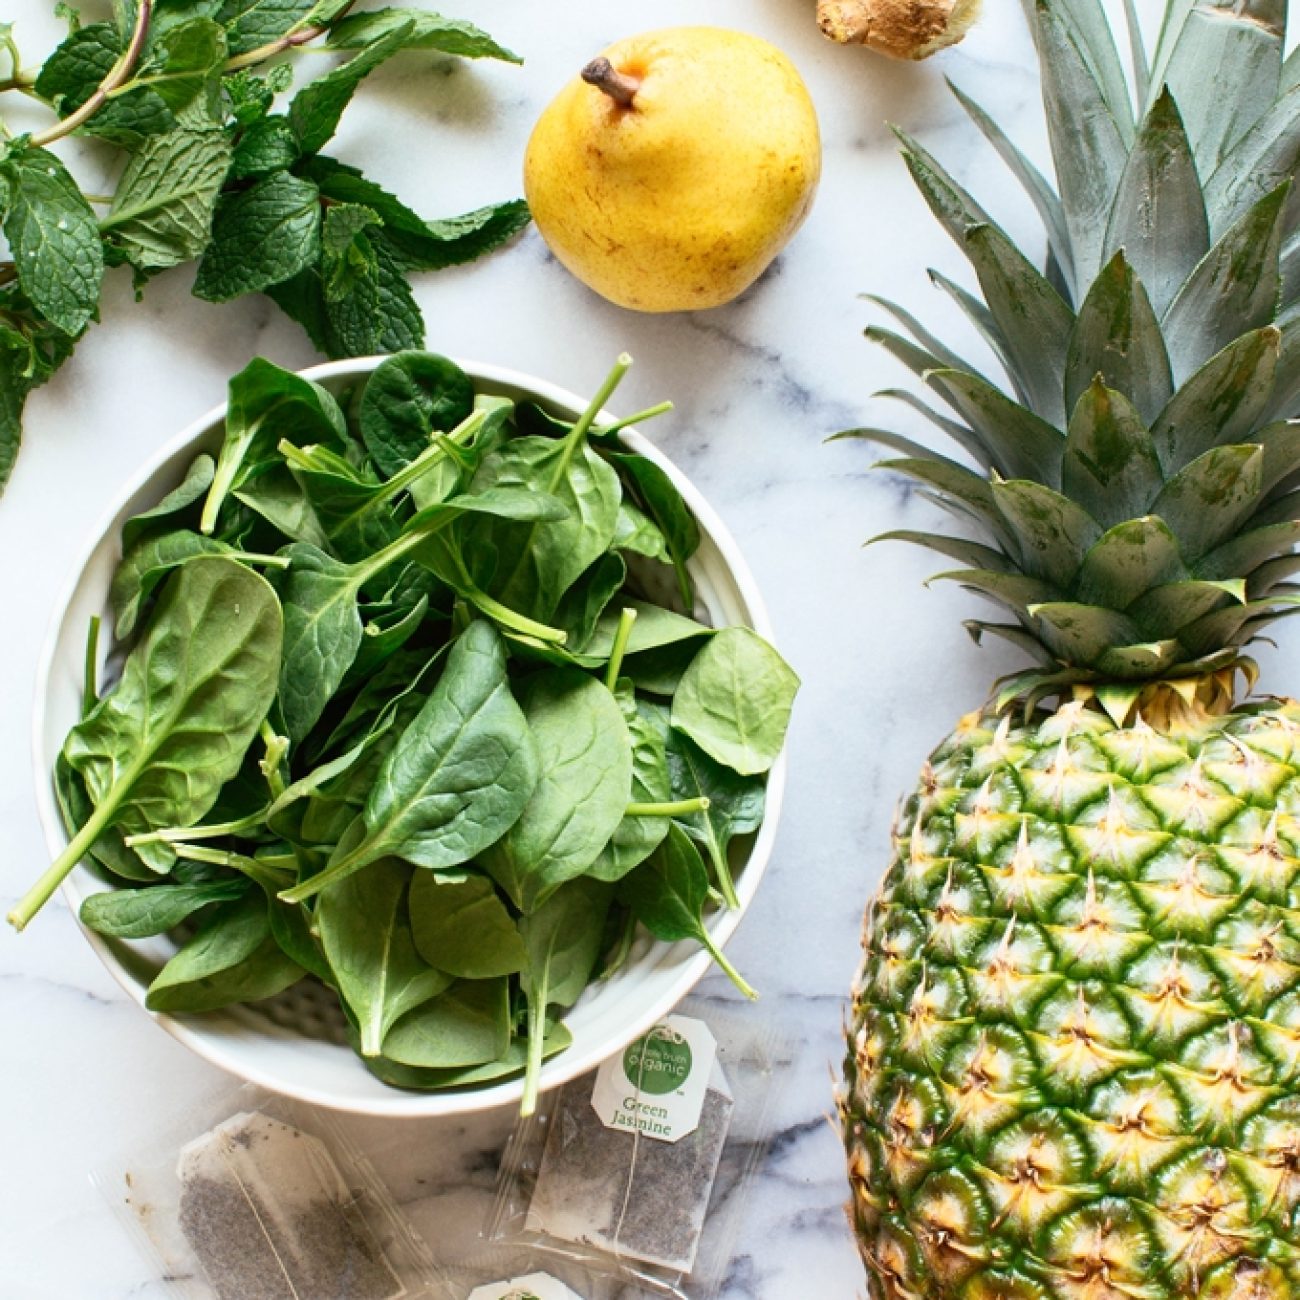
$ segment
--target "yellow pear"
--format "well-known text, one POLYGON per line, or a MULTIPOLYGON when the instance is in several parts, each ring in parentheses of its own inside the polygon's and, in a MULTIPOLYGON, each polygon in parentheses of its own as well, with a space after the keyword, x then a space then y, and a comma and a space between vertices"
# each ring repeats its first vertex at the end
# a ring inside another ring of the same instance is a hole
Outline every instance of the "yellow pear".
POLYGON ((525 191, 538 229, 563 265, 591 288, 618 305, 649 312, 703 309, 727 303, 753 283, 788 241, 808 214, 820 175, 821 153, 816 113, 804 83, 790 60, 768 42, 743 32, 708 27, 681 27, 650 32, 615 43, 566 85, 537 121, 525 157, 525 191))

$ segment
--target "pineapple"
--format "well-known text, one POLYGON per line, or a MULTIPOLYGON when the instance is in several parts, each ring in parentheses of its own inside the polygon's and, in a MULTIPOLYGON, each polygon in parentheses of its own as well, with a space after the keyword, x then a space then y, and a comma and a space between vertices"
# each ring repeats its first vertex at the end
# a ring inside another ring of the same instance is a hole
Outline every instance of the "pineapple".
POLYGON ((901 453, 885 462, 978 532, 980 539, 895 532, 957 562, 945 575, 1006 611, 969 628, 1008 639, 1034 659, 935 750, 894 825, 892 862, 867 916, 838 1104, 852 1187, 851 1212, 875 1300, 1283 1300, 1300 1296, 1300 703, 1274 697, 1241 702, 1256 680, 1243 648, 1300 599, 1289 581, 1300 561, 1300 403, 1300 206, 1289 189, 1300 155, 1300 60, 1283 60, 1285 0, 1170 0, 1149 59, 1129 0, 1130 74, 1100 0, 1040 0, 1030 5, 1057 183, 1051 186, 975 103, 962 102, 1037 204, 1048 238, 1043 274, 921 146, 903 136, 905 160, 931 208, 971 260, 981 297, 937 276, 985 337, 1006 376, 996 384, 891 303, 907 334, 869 330, 951 408, 950 414, 911 398, 961 451, 958 460, 883 430, 854 431, 901 453))

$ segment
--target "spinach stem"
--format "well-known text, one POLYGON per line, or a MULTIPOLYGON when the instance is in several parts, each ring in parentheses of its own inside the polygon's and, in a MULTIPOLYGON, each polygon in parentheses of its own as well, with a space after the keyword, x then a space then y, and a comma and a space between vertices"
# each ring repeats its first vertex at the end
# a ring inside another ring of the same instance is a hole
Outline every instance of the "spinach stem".
POLYGON ((10 911, 6 918, 17 931, 23 930, 63 881, 82 860, 99 837, 111 824, 118 810, 115 802, 107 801, 94 809, 90 816, 65 849, 10 911))
POLYGON ((674 404, 670 401, 665 401, 644 410, 605 426, 600 427, 596 432, 602 436, 614 434, 626 428, 666 413, 671 412, 674 408, 674 404))
POLYGON ((283 556, 236 551, 228 554, 228 558, 243 562, 250 565, 255 565, 263 567, 284 570, 290 567, 290 560, 283 556))
POLYGON ((748 984, 718 946, 706 929, 701 929, 702 937, 701 942, 716 963, 731 980, 737 989, 747 998, 752 1001, 758 999, 759 993, 748 984))
POLYGON ((565 438, 563 450, 547 490, 553 495, 561 482, 576 448, 584 441, 596 418, 633 363, 631 356, 625 352, 618 357, 615 364, 588 406, 565 438))
POLYGON ((83 676, 82 711, 83 720, 98 703, 98 649, 102 619, 97 615, 93 615, 89 620, 83 676))
POLYGON ((263 808, 254 813, 222 823, 201 824, 189 827, 177 827, 165 828, 146 833, 124 837, 124 842, 130 849, 143 844, 158 843, 173 844, 196 840, 214 839, 229 835, 237 835, 261 825, 269 809, 263 808))
POLYGON ((625 816, 658 817, 680 817, 705 812, 710 806, 710 801, 706 796, 670 802, 630 803, 625 810, 625 816))
POLYGON ((730 909, 737 909, 740 905, 729 867, 724 855, 717 849, 716 845, 710 844, 710 855, 717 877, 719 889, 726 906, 730 909))
MULTIPOLYGON (((259 728, 259 734, 266 748, 266 755, 259 765, 269 787, 273 800, 279 799, 287 787, 280 770, 281 764, 289 746, 288 738, 277 734, 268 721, 264 718, 259 728)), ((263 819, 270 812, 269 807, 259 815, 263 819)))
POLYGON ((32 137, 30 143, 32 148, 41 148, 70 134, 94 116, 117 88, 128 80, 144 48, 152 13, 153 0, 138 0, 135 26, 128 45, 99 86, 80 107, 53 127, 32 137))
POLYGON ((621 611, 619 620, 615 633, 605 674, 605 684, 611 692, 615 689, 630 638, 637 616, 637 610, 632 607, 624 607, 621 611))

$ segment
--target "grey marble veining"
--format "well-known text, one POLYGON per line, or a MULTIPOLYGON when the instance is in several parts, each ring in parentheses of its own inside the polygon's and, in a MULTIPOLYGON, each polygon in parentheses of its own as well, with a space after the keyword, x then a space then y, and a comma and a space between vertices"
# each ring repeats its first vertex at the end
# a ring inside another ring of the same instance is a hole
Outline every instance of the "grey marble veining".
MULTIPOLYGON (((996 0, 964 46, 922 66, 903 66, 822 42, 808 0, 649 0, 615 7, 597 0, 470 0, 450 6, 528 56, 524 69, 459 64, 408 54, 369 79, 349 111, 336 150, 429 214, 446 215, 518 193, 521 151, 535 117, 563 80, 608 41, 635 29, 701 21, 755 30, 788 51, 807 78, 823 122, 826 171, 810 221, 766 277, 734 305, 697 317, 636 317, 594 298, 559 267, 533 231, 490 261, 417 281, 433 348, 526 371, 589 392, 623 348, 638 362, 615 404, 626 411, 669 397, 677 409, 649 431, 710 498, 742 544, 769 604, 782 647, 805 681, 791 733, 791 778, 781 833, 769 875, 730 952, 764 997, 754 1014, 777 1018, 797 1045, 773 1118, 773 1141, 737 1250, 724 1300, 851 1300, 862 1276, 840 1207, 846 1193, 838 1140, 827 1120, 863 906, 884 867, 891 811, 927 752, 1015 661, 1004 648, 973 649, 961 627, 971 598, 922 585, 935 563, 909 547, 860 548, 873 532, 936 523, 936 512, 900 483, 868 472, 872 447, 822 439, 842 427, 883 422, 917 434, 916 417, 870 395, 907 381, 900 367, 861 340, 862 327, 882 314, 857 296, 867 290, 904 302, 972 349, 978 346, 924 273, 929 265, 964 279, 961 262, 912 189, 885 120, 921 136, 1019 237, 1034 231, 1029 211, 942 83, 947 73, 986 103, 1027 148, 1041 155, 1043 137, 1029 43, 1013 0, 996 0)), ((230 1081, 176 1043, 119 992, 57 898, 22 937, 0 935, 0 1095, 4 1125, 0 1210, 1 1300, 163 1300, 153 1268, 118 1227, 88 1178, 119 1150, 230 1081)), ((315 360, 305 339, 264 300, 214 307, 190 298, 188 270, 163 275, 136 306, 125 273, 110 274, 103 315, 57 380, 30 400, 25 449, 0 510, 5 612, 0 622, 0 891, 7 906, 44 866, 29 751, 30 691, 44 628, 73 556, 107 499, 153 448, 223 397, 225 379, 257 352, 294 366, 315 360)), ((438 1122, 349 1121, 421 1229, 439 1249, 454 1254, 483 1222, 509 1113, 438 1122)), ((45 0, 16 0, 7 11, 32 51, 57 34, 45 0)), ((1266 686, 1284 687, 1276 654, 1264 656, 1266 686)), ((710 978, 701 991, 726 999, 726 983, 710 978)))

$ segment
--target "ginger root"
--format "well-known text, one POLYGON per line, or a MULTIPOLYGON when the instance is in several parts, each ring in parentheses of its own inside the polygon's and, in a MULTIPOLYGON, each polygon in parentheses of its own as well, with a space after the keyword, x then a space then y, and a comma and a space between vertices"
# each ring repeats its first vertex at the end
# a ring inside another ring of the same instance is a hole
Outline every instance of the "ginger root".
POLYGON ((840 43, 865 45, 898 59, 919 60, 961 40, 979 15, 981 0, 818 0, 818 21, 825 36, 840 43))

